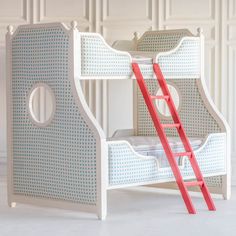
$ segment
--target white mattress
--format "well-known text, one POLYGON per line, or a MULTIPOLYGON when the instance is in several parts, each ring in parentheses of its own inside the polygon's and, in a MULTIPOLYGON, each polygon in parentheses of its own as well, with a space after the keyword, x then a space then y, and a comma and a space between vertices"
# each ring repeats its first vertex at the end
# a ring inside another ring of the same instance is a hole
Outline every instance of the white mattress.
POLYGON ((128 52, 130 53, 132 58, 132 62, 140 64, 146 64, 148 65, 153 64, 153 59, 155 59, 156 55, 156 53, 149 52, 133 51, 128 52))
POLYGON ((132 62, 135 63, 149 65, 153 64, 153 59, 151 58, 140 56, 137 55, 137 56, 132 57, 132 62))
MULTIPOLYGON (((158 160, 160 167, 168 167, 169 165, 164 151, 161 143, 159 137, 155 136, 129 136, 125 137, 117 137, 109 138, 109 141, 113 141, 124 140, 129 142, 137 153, 147 156, 155 156, 158 160)), ((168 137, 169 142, 171 147, 174 152, 183 152, 184 150, 183 145, 179 137, 168 137)), ((200 147, 203 141, 203 139, 199 138, 191 138, 190 136, 189 140, 191 144, 193 149, 195 150, 200 147)))

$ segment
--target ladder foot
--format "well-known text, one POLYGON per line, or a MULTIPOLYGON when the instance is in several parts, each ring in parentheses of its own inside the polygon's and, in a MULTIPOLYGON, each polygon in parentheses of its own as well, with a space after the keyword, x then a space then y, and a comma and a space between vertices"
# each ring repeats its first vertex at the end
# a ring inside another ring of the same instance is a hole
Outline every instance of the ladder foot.
POLYGON ((189 212, 189 214, 194 215, 196 214, 196 211, 192 212, 189 212))
POLYGON ((211 211, 216 211, 216 210, 215 206, 210 207, 208 208, 210 212, 211 211))

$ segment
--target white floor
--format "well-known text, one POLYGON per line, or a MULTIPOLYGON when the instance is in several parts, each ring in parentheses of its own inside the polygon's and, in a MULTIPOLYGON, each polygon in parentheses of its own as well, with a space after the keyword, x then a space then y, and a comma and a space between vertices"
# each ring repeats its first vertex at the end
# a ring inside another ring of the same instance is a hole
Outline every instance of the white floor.
POLYGON ((215 199, 215 203, 217 207, 217 212, 208 212, 202 199, 198 197, 194 197, 194 202, 199 214, 193 215, 187 214, 185 207, 181 198, 178 194, 168 194, 157 191, 150 190, 150 188, 114 190, 109 192, 108 203, 108 216, 106 221, 99 221, 94 215, 55 209, 43 208, 39 208, 27 205, 17 204, 16 208, 8 208, 6 201, 6 184, 4 176, 1 176, 0 187, 0 236, 8 236, 12 235, 17 236, 26 236, 30 235, 35 236, 39 235, 42 236, 52 235, 61 236, 68 236, 72 235, 81 236, 151 236, 153 235, 158 236, 179 235, 183 236, 208 235, 220 236, 225 235, 232 236, 236 236, 236 188, 233 188, 233 198, 229 201, 225 201, 221 199, 215 199))

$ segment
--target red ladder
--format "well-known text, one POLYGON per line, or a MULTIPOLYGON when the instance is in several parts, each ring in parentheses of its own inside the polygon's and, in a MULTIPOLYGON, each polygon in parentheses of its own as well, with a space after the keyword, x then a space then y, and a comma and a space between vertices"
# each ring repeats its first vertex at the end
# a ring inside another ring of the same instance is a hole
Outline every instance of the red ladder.
POLYGON ((189 194, 187 188, 187 187, 192 186, 199 186, 203 195, 209 210, 213 211, 216 210, 212 199, 199 167, 194 154, 193 150, 185 132, 179 116, 171 96, 166 82, 164 78, 160 68, 158 64, 153 65, 154 72, 163 94, 162 96, 153 96, 149 94, 148 89, 146 85, 138 64, 133 62, 132 64, 133 71, 147 106, 157 132, 170 165, 181 193, 186 206, 190 214, 195 214, 196 212, 189 194), (187 156, 188 157, 196 177, 196 181, 190 182, 184 182, 183 178, 179 169, 176 159, 183 156, 187 156), (166 128, 176 128, 183 144, 186 152, 178 153, 173 153, 164 130, 166 128), (156 108, 153 102, 156 99, 163 99, 167 102, 174 124, 161 124, 156 108))

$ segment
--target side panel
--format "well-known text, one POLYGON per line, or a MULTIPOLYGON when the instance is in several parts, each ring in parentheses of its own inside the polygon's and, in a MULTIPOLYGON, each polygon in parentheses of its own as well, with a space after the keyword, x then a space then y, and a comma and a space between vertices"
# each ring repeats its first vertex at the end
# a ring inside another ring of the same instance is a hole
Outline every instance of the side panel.
POLYGON ((90 80, 93 76, 100 77, 106 77, 128 78, 132 75, 131 63, 132 59, 129 53, 116 50, 112 48, 107 44, 102 36, 98 34, 88 33, 81 33, 81 74, 85 79, 86 75, 90 80))
POLYGON ((172 51, 167 52, 159 53, 156 58, 156 62, 160 65, 162 72, 165 76, 165 78, 171 78, 182 77, 182 78, 186 77, 199 78, 201 73, 200 62, 200 41, 199 37, 184 37, 180 42, 172 51))
MULTIPOLYGON (((109 162, 109 188, 120 188, 126 186, 142 185, 175 181, 173 173, 170 167, 161 167, 156 157, 150 156, 144 156, 139 154, 125 141, 112 141, 108 142, 109 162)), ((226 173, 226 166, 225 162, 226 156, 226 133, 214 133, 209 135, 201 147, 194 151, 201 170, 204 176, 205 177, 222 175, 226 173)), ((193 170, 189 162, 187 157, 182 157, 180 163, 180 169, 181 173, 185 179, 191 179, 195 178, 193 170)), ((216 177, 208 179, 209 186, 221 186, 222 182, 221 178, 216 177)), ((159 158, 161 155, 165 156, 164 151, 160 149, 159 154, 159 158)), ((176 152, 184 152, 183 148, 173 150, 176 152)))
POLYGON ((9 150, 13 150, 9 160, 9 171, 10 175, 9 182, 9 193, 10 201, 16 201, 67 208, 81 209, 87 211, 97 212, 98 198, 99 200, 97 183, 98 155, 102 154, 101 147, 101 142, 96 141, 97 134, 94 133, 77 103, 75 97, 75 87, 70 78, 74 71, 71 71, 70 44, 69 32, 60 24, 48 24, 39 26, 19 27, 12 38, 12 61, 9 60, 12 73, 12 81, 9 87, 12 93, 9 104, 9 114, 12 114, 12 124, 9 125, 9 134, 12 138, 12 144, 9 150), (48 85, 54 93, 56 104, 55 114, 51 122, 46 127, 40 127, 33 123, 28 112, 28 99, 29 93, 33 86, 39 82, 48 85))

